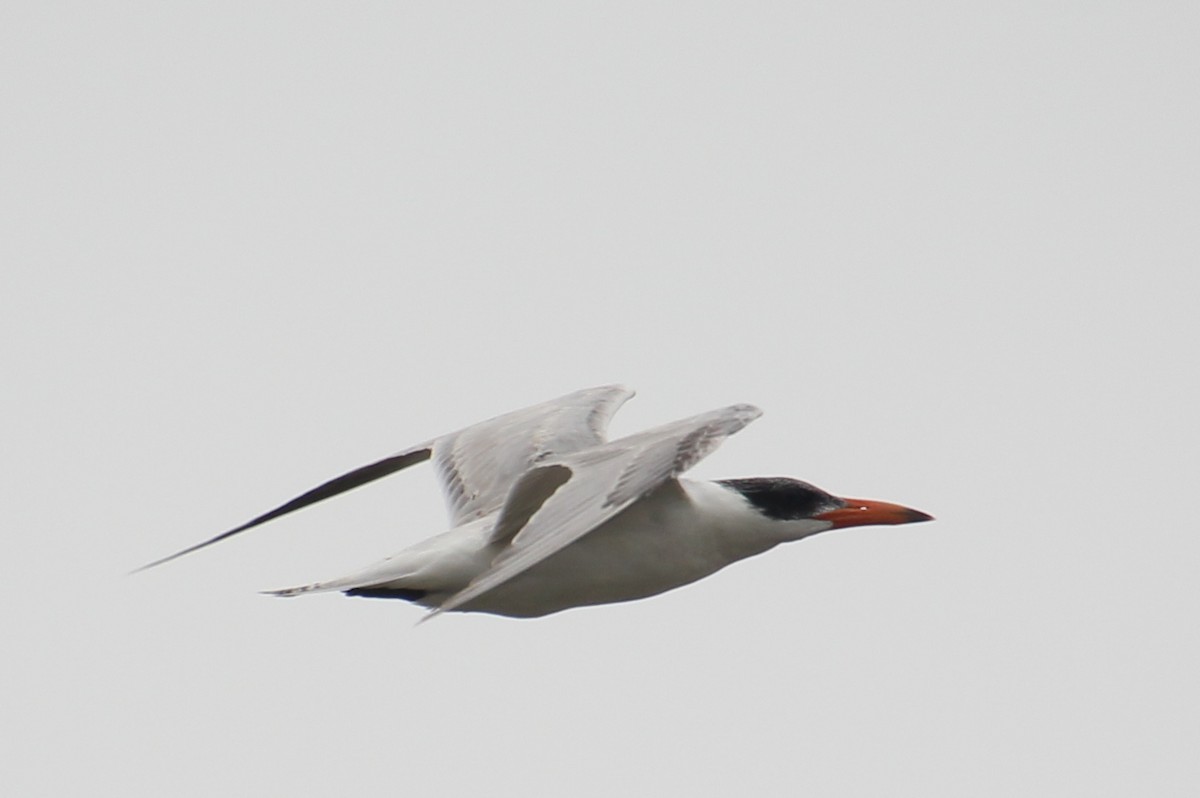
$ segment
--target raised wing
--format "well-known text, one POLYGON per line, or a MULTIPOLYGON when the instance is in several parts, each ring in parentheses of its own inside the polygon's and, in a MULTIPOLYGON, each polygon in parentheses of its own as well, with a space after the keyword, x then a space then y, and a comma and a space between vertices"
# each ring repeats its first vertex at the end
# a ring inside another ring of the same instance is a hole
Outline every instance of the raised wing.
POLYGON ((622 386, 607 386, 575 392, 551 401, 506 414, 439 438, 434 442, 433 453, 452 521, 456 526, 500 510, 515 482, 527 471, 547 459, 595 447, 605 441, 604 433, 610 419, 617 409, 633 395, 633 391, 622 386))
POLYGON ((604 441, 604 431, 613 413, 634 393, 624 386, 607 386, 578 391, 548 402, 509 413, 442 436, 334 478, 277 507, 215 537, 140 567, 134 573, 160 565, 292 512, 363 485, 434 457, 454 524, 498 510, 514 482, 541 459, 593 447, 604 441))
POLYGON ((761 415, 757 407, 741 404, 706 413, 582 451, 547 459, 515 483, 491 536, 494 542, 510 541, 509 545, 488 568, 465 588, 445 601, 429 617, 461 606, 504 583, 587 534, 643 496, 692 467, 727 438, 761 415))

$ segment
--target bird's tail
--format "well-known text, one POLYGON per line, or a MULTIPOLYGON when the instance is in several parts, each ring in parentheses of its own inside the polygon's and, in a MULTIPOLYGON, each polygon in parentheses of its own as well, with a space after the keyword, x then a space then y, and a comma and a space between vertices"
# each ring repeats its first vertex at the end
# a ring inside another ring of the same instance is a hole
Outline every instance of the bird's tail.
POLYGON ((279 597, 293 597, 307 593, 324 592, 329 592, 345 588, 339 587, 336 580, 332 582, 315 583, 294 587, 260 591, 265 595, 271 595, 279 597))
POLYGON ((407 593, 425 594, 423 587, 409 584, 413 576, 413 569, 401 558, 388 558, 364 569, 340 578, 293 587, 262 591, 263 594, 281 597, 293 597, 305 594, 340 591, 350 595, 374 597, 376 592, 380 598, 387 591, 395 591, 397 597, 408 598, 407 593))

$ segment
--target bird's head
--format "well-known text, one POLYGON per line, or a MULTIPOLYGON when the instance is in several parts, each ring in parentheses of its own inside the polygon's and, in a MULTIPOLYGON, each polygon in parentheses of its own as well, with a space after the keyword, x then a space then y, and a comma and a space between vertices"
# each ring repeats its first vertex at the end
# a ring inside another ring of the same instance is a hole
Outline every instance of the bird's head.
POLYGON ((721 480, 721 484, 741 494, 758 513, 774 521, 789 522, 798 529, 797 537, 828 530, 856 526, 879 525, 896 525, 933 520, 932 515, 900 505, 883 501, 838 497, 808 483, 796 479, 776 477, 721 480))

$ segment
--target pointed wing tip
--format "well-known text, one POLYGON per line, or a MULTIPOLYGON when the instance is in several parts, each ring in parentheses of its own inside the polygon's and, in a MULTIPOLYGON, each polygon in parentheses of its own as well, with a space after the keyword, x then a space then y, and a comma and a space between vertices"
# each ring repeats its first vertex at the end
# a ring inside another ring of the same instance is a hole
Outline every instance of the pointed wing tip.
POLYGON ((136 568, 128 572, 126 576, 132 576, 154 568, 183 556, 207 544, 203 544, 198 547, 191 547, 153 561, 136 568))
POLYGON ((231 530, 208 540, 181 550, 162 558, 153 561, 128 573, 131 575, 151 569, 202 549, 221 541, 256 523, 251 524, 231 530))
POLYGON ((610 395, 614 398, 619 398, 623 401, 627 400, 636 394, 635 389, 623 383, 612 383, 578 390, 566 395, 571 397, 592 396, 590 397, 610 395))
POLYGON ((763 415, 763 411, 757 406, 746 403, 740 403, 728 406, 718 411, 714 411, 713 416, 719 426, 725 427, 725 434, 732 435, 763 415))
POLYGON ((763 410, 756 405, 745 403, 741 403, 730 406, 730 410, 751 420, 758 418, 763 414, 763 410))
POLYGON ((128 573, 132 575, 153 568, 226 539, 232 536, 323 500, 361 486, 414 464, 429 459, 432 452, 432 443, 425 443, 351 471, 329 480, 299 496, 243 524, 208 540, 142 566, 128 573))
POLYGON ((749 424, 763 415, 763 410, 754 405, 746 403, 741 403, 728 406, 716 412, 722 420, 717 423, 729 426, 727 434, 732 434, 749 424))

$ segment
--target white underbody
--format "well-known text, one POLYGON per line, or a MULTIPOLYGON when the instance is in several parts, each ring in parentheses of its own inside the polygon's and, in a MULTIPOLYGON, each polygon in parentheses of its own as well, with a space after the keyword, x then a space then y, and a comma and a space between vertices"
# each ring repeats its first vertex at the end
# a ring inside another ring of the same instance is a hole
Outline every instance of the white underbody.
MULTIPOLYGON (((783 542, 799 539, 831 527, 827 522, 813 520, 777 521, 754 511, 740 494, 718 483, 686 480, 672 480, 566 547, 504 583, 463 605, 459 610, 522 617, 541 616, 573 607, 627 601, 651 596, 701 579, 732 563, 766 551, 783 542)), ((488 568, 502 547, 488 542, 495 518, 477 519, 411 547, 348 577, 280 593, 288 595, 314 591, 384 588, 426 591, 416 602, 435 609, 488 568)))

